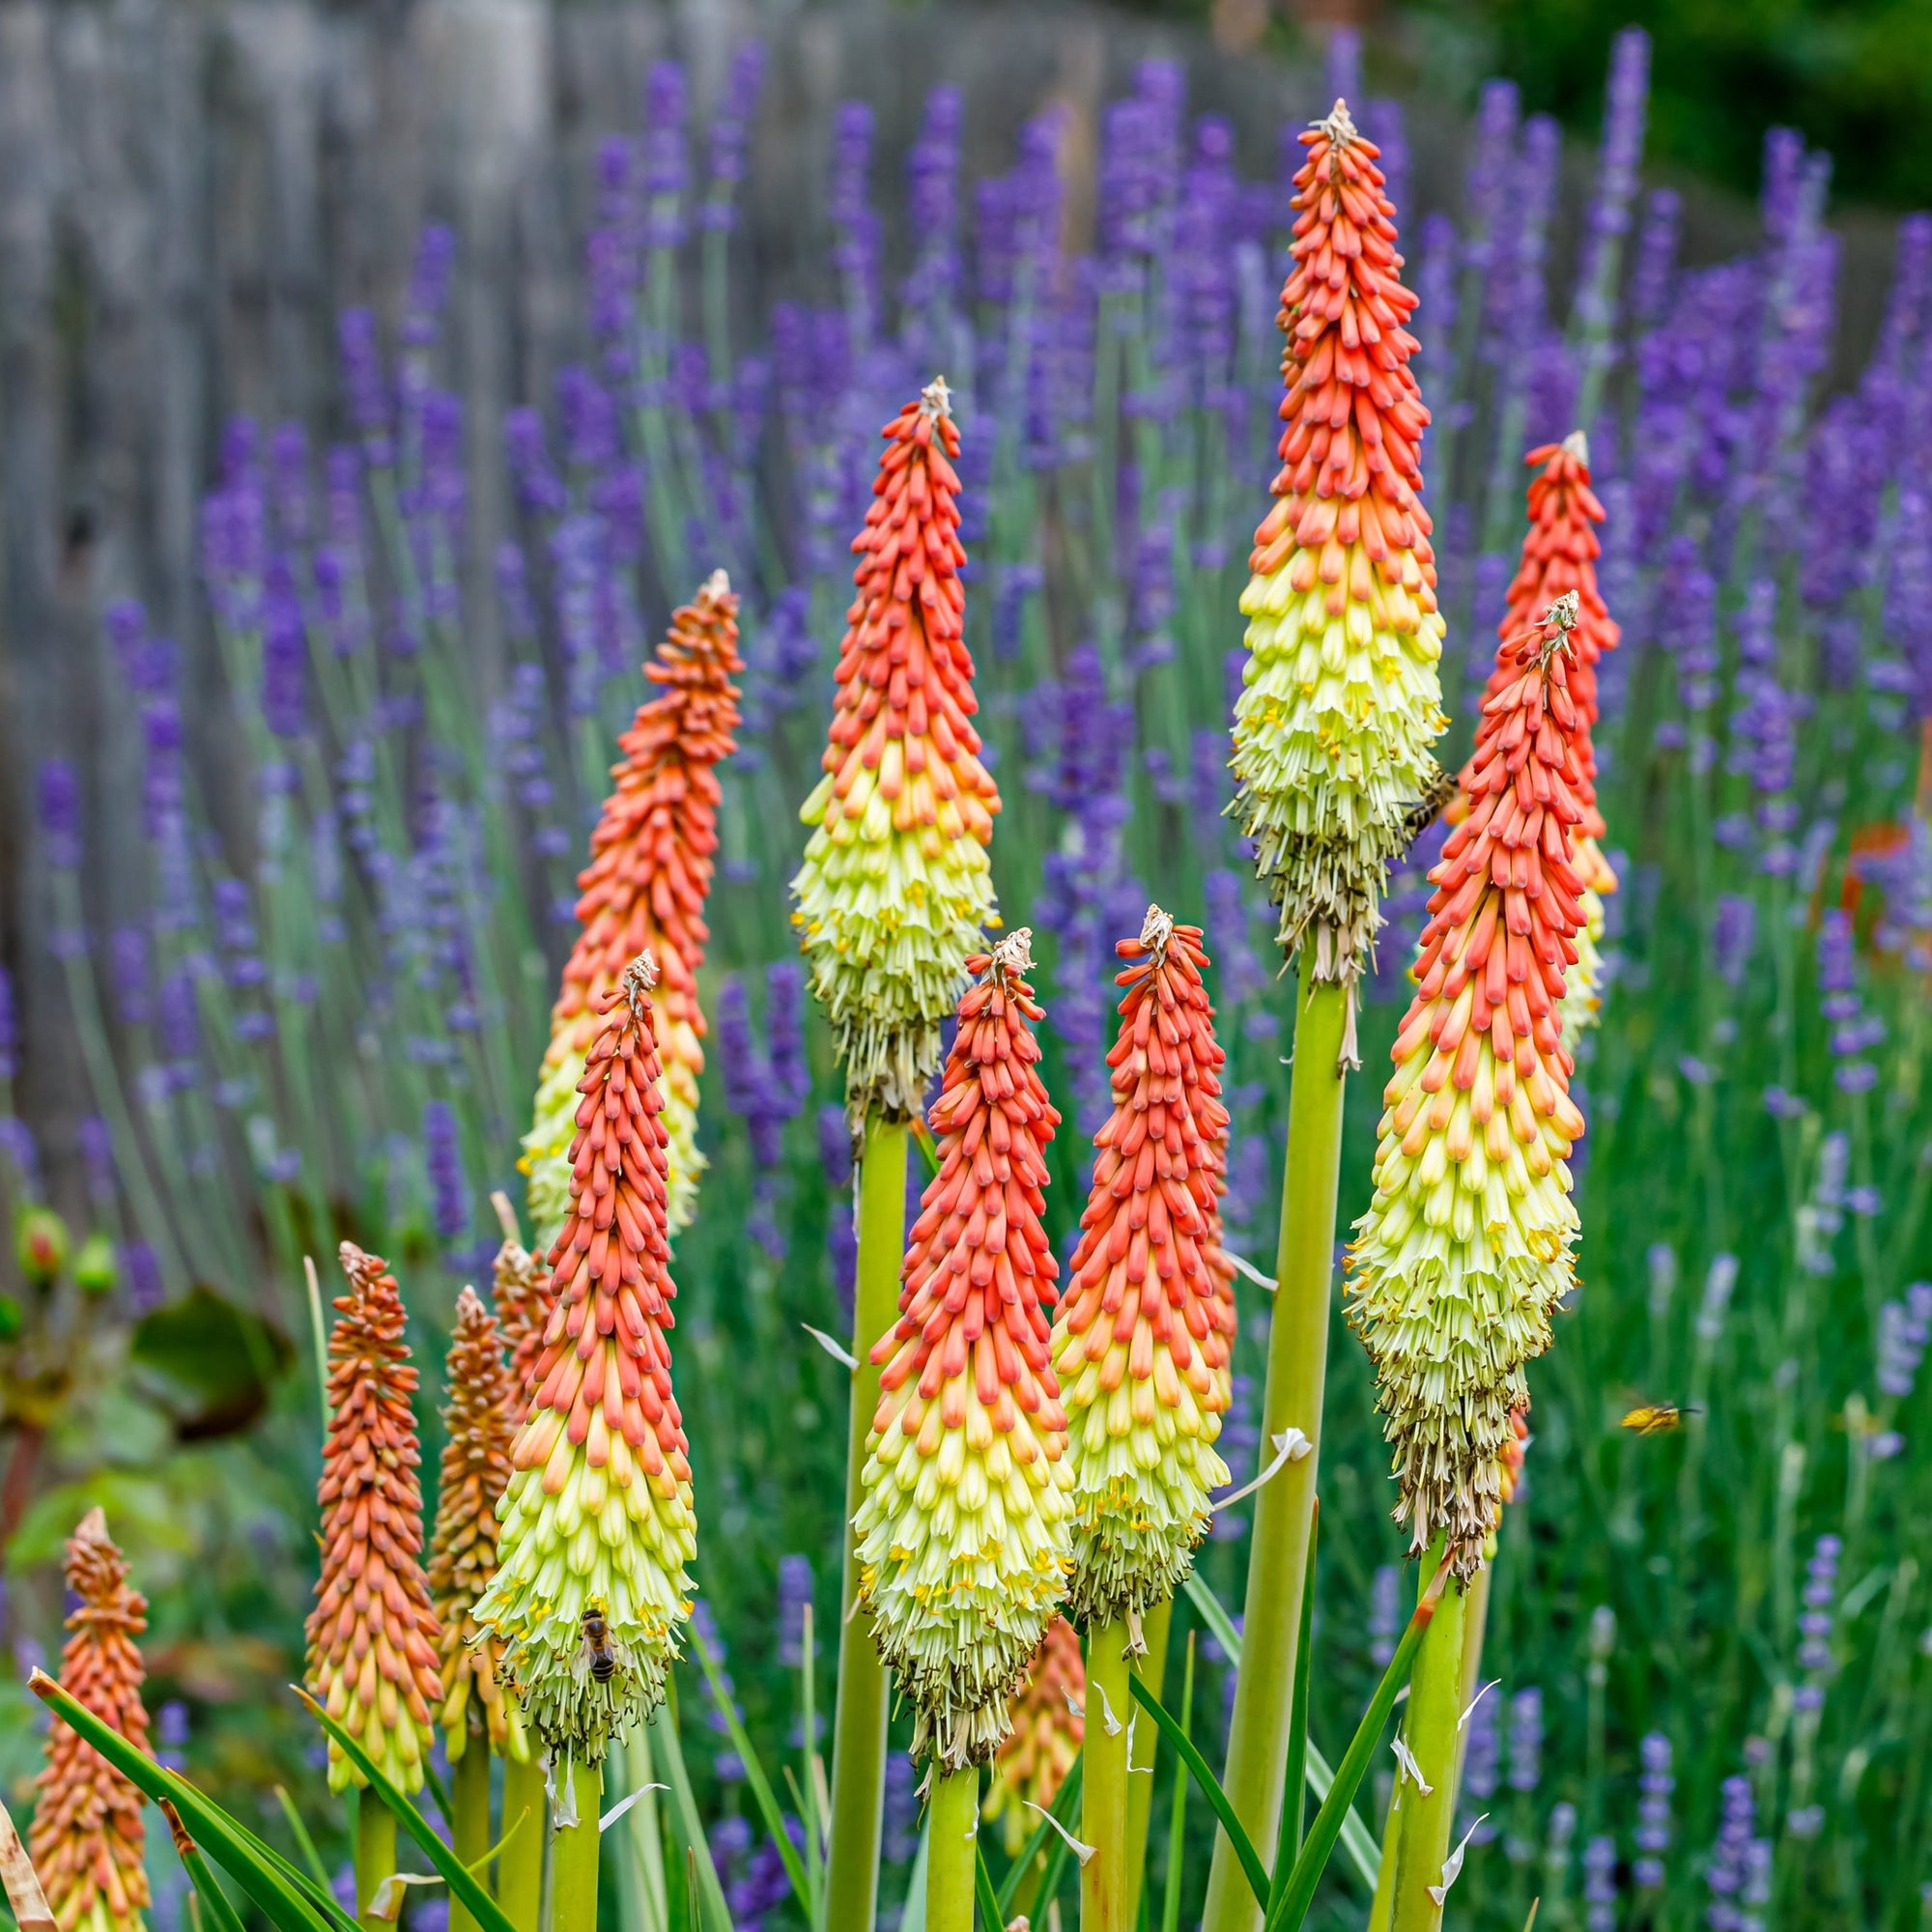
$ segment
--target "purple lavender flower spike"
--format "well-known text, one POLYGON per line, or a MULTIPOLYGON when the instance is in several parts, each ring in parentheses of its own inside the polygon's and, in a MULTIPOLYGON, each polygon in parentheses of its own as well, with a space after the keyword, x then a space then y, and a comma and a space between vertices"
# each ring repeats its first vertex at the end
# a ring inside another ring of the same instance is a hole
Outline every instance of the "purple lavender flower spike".
POLYGON ((465 1179, 455 1113, 446 1101, 432 1100, 425 1104, 422 1122, 425 1167, 430 1186, 434 1226, 439 1238, 448 1243, 461 1237, 469 1226, 468 1185, 465 1179))
POLYGON ((39 768, 37 794, 38 816, 48 863, 60 870, 73 870, 81 861, 81 798, 78 772, 71 760, 57 757, 44 760, 39 768))

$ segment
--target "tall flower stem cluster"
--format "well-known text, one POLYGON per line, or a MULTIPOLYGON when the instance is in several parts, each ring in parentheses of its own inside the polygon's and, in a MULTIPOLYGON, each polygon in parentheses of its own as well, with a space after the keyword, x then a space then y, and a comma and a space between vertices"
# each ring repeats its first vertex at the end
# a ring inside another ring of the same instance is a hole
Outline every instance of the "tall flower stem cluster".
MULTIPOLYGON (((1430 418, 1408 365, 1417 345, 1405 327, 1417 299, 1403 284, 1394 213, 1378 157, 1342 102, 1300 137, 1308 155, 1295 178, 1293 267, 1282 294, 1284 423, 1273 509, 1258 529, 1241 608, 1249 619, 1248 654, 1234 729, 1235 811, 1281 914, 1279 941, 1299 966, 1288 1145, 1263 1423, 1267 1440, 1299 1429, 1310 1452, 1288 1464, 1258 1495, 1245 1606, 1243 1662, 1231 1724, 1226 1786, 1236 1813, 1257 1842, 1272 1842, 1278 1818, 1315 1491, 1330 1308, 1345 1069, 1355 1065, 1354 990, 1371 954, 1386 870, 1443 794, 1443 779, 1428 749, 1443 728, 1437 668, 1445 624, 1437 609, 1430 520, 1420 501, 1419 441, 1430 418)), ((1205 1922, 1208 1932, 1245 1932, 1256 1913, 1225 1833, 1217 1836, 1205 1922)))
POLYGON ((629 963, 646 950, 658 963, 664 1092, 663 1124, 669 1144, 668 1230, 673 1235, 690 1222, 703 1160, 695 1141, 706 1021, 698 1004, 696 976, 709 935, 703 915, 714 867, 721 789, 714 768, 733 751, 739 713, 738 599, 720 569, 673 615, 668 632, 643 673, 661 692, 641 706, 619 743, 624 754, 592 838, 590 865, 579 875, 579 936, 564 969, 525 1151, 529 1205, 541 1249, 556 1237, 570 1202, 569 1148, 575 1130, 578 1076, 600 1025, 599 998, 615 987, 629 963))
POLYGON ((978 1773, 1007 1735, 1009 1704, 1055 1612, 1069 1570, 1065 1417, 1049 1357, 1050 1317, 1057 1267, 1042 1221, 1047 1146, 1060 1120, 1039 1078, 1040 1044, 1031 1025, 1044 1017, 1024 976, 1030 967, 1030 932, 1022 927, 965 963, 979 978, 960 1000, 956 1037, 929 1120, 941 1157, 908 1238, 897 1319, 869 1351, 881 1382, 854 1524, 860 1539, 861 1585, 880 1649, 914 1712, 913 1755, 930 1758, 932 1811, 927 1923, 938 1932, 968 1932, 972 1921, 972 1848, 952 1842, 977 1831, 978 1773))
MULTIPOLYGON (((501 1647, 484 1638, 474 1620, 474 1606, 496 1572, 499 1530, 497 1506, 511 1477, 511 1451, 522 1414, 516 1384, 503 1359, 497 1323, 471 1288, 461 1292, 446 1365, 445 1444, 440 1469, 437 1515, 427 1573, 432 1604, 439 1622, 442 1699, 439 1716, 452 1766, 453 1847, 466 1863, 474 1863, 489 1850, 492 1754, 526 1764, 531 1755, 519 1709, 501 1682, 501 1647)), ((452 1932, 473 1932, 473 1921, 459 1900, 451 1900, 452 1932)))
MULTIPOLYGON (((422 1562, 420 1454, 412 1403, 418 1382, 404 1337, 407 1314, 386 1262, 345 1241, 338 1252, 349 1291, 333 1302, 336 1319, 329 1340, 328 1426, 319 1488, 322 1559, 315 1606, 308 1617, 305 1680, 310 1692, 401 1791, 421 1789, 435 1713, 443 1697, 438 1656, 440 1634, 422 1562)), ((355 1869, 358 1913, 373 1928, 375 1892, 395 1868, 395 1816, 365 1794, 357 1804, 355 1869)), ((363 1783, 360 1775, 332 1740, 328 1751, 328 1784, 336 1792, 363 1783)))
MULTIPOLYGON (((802 948, 845 1069, 848 1121, 860 1142, 857 1277, 847 1487, 848 1520, 862 1506, 860 1476, 880 1387, 866 1351, 894 1318, 904 1234, 906 1127, 940 1059, 939 1029, 959 996, 963 963, 995 915, 987 849, 1000 796, 980 756, 972 661, 964 643, 957 469, 960 442, 945 380, 937 378, 882 431, 886 444, 863 529, 854 540, 856 587, 836 674, 838 687, 820 781, 800 811, 812 832, 792 887, 802 948)), ((843 1590, 827 1892, 829 1922, 870 1923, 875 1910, 886 1753, 886 1677, 853 1609, 861 1594, 856 1552, 848 1541, 843 1590)))
POLYGON ((1583 882, 1580 899, 1583 923, 1575 936, 1577 958, 1568 975, 1559 1019, 1565 1047, 1573 1052, 1581 1033, 1596 1022, 1601 1000, 1604 897, 1618 886, 1601 846, 1606 830, 1598 806, 1593 733, 1600 715, 1596 665, 1619 642, 1620 632, 1599 589, 1596 564, 1603 552, 1597 529, 1606 514, 1592 486, 1586 437, 1577 429, 1560 442, 1529 450, 1524 463, 1539 471, 1527 487, 1527 528, 1498 635, 1503 644, 1485 695, 1492 697, 1513 675, 1507 646, 1536 625, 1553 603, 1569 594, 1577 600, 1570 636, 1569 691, 1577 714, 1576 746, 1582 820, 1574 842, 1574 867, 1583 882))
MULTIPOLYGON (((1502 649, 1508 675, 1486 700, 1476 750, 1462 778, 1463 813, 1445 844, 1413 973, 1418 988, 1393 1048, 1371 1202, 1350 1253, 1350 1313, 1373 1362, 1398 1485, 1397 1514, 1431 1571, 1445 1561, 1466 1584, 1491 1550, 1528 1398, 1523 1366, 1549 1345, 1551 1313, 1574 1282, 1575 1217, 1567 1157, 1584 1123, 1568 1092, 1571 1061, 1561 1042, 1559 1011, 1582 910, 1573 849, 1582 818, 1578 707, 1570 696, 1567 667, 1577 603, 1574 591, 1551 605, 1539 626, 1502 649)), ((1389 1925, 1403 1932, 1440 1924, 1455 1794, 1469 1603, 1460 1589, 1446 1598, 1417 1658, 1402 1771, 1414 1784, 1394 1835, 1389 1925)))
MULTIPOLYGON (((28 1851, 61 1932, 139 1932, 150 1898, 144 1863, 143 1800, 134 1787, 67 1725, 56 1719, 48 1728, 28 1851)), ((145 1671, 136 1640, 146 1628, 147 1603, 128 1582, 128 1565, 109 1535, 103 1514, 98 1507, 85 1516, 67 1545, 63 1576, 74 1605, 69 1614, 60 1673, 61 1688, 137 1747, 147 1747, 148 1719, 140 1692, 145 1671)))
POLYGON ((504 1669, 552 1763, 557 1825, 554 1864, 554 1919, 562 1932, 591 1932, 596 1919, 598 1812, 604 1755, 610 1744, 659 1706, 688 1604, 696 1537, 687 1442, 672 1387, 668 1337, 675 1290, 668 1269, 668 1139, 651 994, 659 980, 652 955, 642 952, 596 1004, 602 1025, 584 1063, 570 1155, 570 1216, 551 1252, 553 1303, 502 1505, 497 1572, 471 1614, 478 1629, 502 1648, 504 1669))
POLYGON ((1200 928, 1180 925, 1151 905, 1140 934, 1116 945, 1124 962, 1118 1039, 1109 1054, 1115 1110, 1094 1137, 1097 1160, 1053 1342, 1054 1366, 1067 1411, 1072 1511, 1069 1606, 1089 1628, 1089 1680, 1103 1708, 1088 1736, 1082 1833, 1096 1851, 1083 1868, 1083 1925, 1124 1926, 1129 1901, 1128 1765, 1129 1659, 1146 1651, 1142 1616, 1173 1597, 1211 1521, 1210 1492, 1231 1481, 1214 1444, 1231 1393, 1232 1267, 1221 1249, 1218 1204, 1228 1115, 1219 1097, 1222 1050, 1214 1039, 1200 928))

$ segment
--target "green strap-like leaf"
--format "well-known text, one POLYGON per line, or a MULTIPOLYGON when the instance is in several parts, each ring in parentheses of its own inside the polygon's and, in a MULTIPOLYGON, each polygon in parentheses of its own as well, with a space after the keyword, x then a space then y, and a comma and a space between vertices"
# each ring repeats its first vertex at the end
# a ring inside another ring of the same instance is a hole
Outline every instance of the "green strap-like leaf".
POLYGON ((1190 1738, 1138 1676, 1129 1675, 1129 1686, 1133 1698, 1148 1711, 1206 1796, 1235 1850, 1259 1907, 1267 1908, 1269 1876, 1218 1780, 1190 1738))
POLYGON ((691 1889, 689 1909, 695 1923, 701 1921, 702 1932, 733 1932, 732 1920, 698 1815, 681 1747, 673 1702, 668 1701, 651 1719, 653 1762, 670 1787, 672 1810, 687 1852, 691 1889))
POLYGON ((975 1897, 983 1932, 1004 1932, 1005 1922, 997 1891, 990 1875, 983 1850, 976 1841, 975 1856, 975 1897))
POLYGON ((1412 1615, 1394 1655, 1335 1774, 1333 1785, 1320 1808, 1283 1891, 1268 1909, 1264 1932, 1300 1932, 1319 1881, 1341 1833, 1343 1820, 1363 1778, 1449 1578, 1446 1561, 1437 1571, 1412 1615))
POLYGON ((293 1879, 276 1868, 278 1864, 244 1841, 245 1835, 230 1817, 184 1778, 160 1767, 43 1672, 36 1670, 29 1687, 94 1749, 153 1802, 171 1799, 198 1839, 279 1932, 341 1932, 332 1919, 321 1913, 293 1879))
POLYGON ((1303 1787, 1307 1760, 1317 1549, 1320 1519, 1318 1498, 1312 1506, 1300 1611, 1298 1642, 1293 1687, 1288 1752, 1268 1909, 1277 1904, 1301 1847, 1304 1810, 1303 1787))
POLYGON ((746 1772, 746 1776, 783 1863, 794 1893, 809 1924, 814 1922, 811 1889, 805 1865, 784 1826, 783 1816, 766 1774, 726 1690, 702 1634, 693 1626, 690 1634, 713 1700, 746 1772))
POLYGON ((242 1921, 195 1844, 172 1800, 161 1799, 158 1805, 170 1828, 175 1848, 214 1932, 242 1932, 242 1921))
POLYGON ((393 1814, 448 1887, 451 1893, 472 1916, 483 1932, 517 1932, 510 1919, 488 1891, 434 1832, 418 1808, 384 1775, 352 1736, 303 1689, 292 1687, 319 1722, 367 1782, 368 1787, 393 1814))
MULTIPOLYGON (((1190 1573, 1183 1585, 1190 1602, 1233 1665, 1238 1671, 1242 1651, 1241 1638, 1223 1605, 1198 1574, 1190 1573)), ((1379 1874, 1380 1848, 1358 1813, 1351 1807, 1343 1822, 1341 1844, 1371 1895, 1375 1891, 1379 1874)), ((1334 1772, 1310 1736, 1306 1741, 1306 1782, 1318 1805, 1326 1801, 1333 1783, 1334 1772)))

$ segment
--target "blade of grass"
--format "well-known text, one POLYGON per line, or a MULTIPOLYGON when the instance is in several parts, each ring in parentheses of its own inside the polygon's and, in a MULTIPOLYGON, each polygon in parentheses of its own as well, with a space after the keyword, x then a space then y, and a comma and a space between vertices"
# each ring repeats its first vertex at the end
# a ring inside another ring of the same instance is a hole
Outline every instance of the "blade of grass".
POLYGON ((242 1932, 242 1922, 187 1831, 178 1809, 171 1800, 161 1799, 158 1804, 170 1829, 176 1852, 187 1873, 213 1932, 242 1932))
POLYGON ((185 1779, 161 1768, 39 1669, 30 1677, 29 1688, 152 1802, 171 1798, 205 1845, 278 1932, 356 1932, 354 1924, 332 1903, 327 1916, 307 1897, 294 1873, 285 1876, 270 1853, 247 1843, 242 1828, 185 1779))
POLYGON ((816 1923, 811 1888, 806 1867, 784 1826, 783 1815, 763 1767, 725 1690, 704 1638, 693 1626, 690 1634, 714 1702, 743 1766, 749 1784, 783 1863, 794 1893, 810 1923, 816 1923))
POLYGON ((1139 1678, 1129 1677, 1130 1695, 1152 1718, 1208 1801, 1230 1841, 1258 1906, 1267 1907, 1269 1877, 1222 1787, 1190 1739, 1139 1678))
POLYGON ((1292 1701, 1287 1763, 1269 1901, 1270 1910, 1278 1901, 1295 1859, 1299 1854, 1303 1838, 1304 1792, 1308 1737, 1313 1611, 1320 1519, 1319 1496, 1312 1507, 1292 1701))
POLYGON ((285 1787, 277 1783, 274 1793, 297 1846, 308 1867, 311 1876, 317 1885, 327 1890, 329 1885, 328 1877, 312 1837, 285 1787))
POLYGON ((1297 1932, 1306 1918, 1319 1879, 1341 1833, 1342 1822, 1363 1778, 1450 1577, 1446 1562, 1436 1572, 1414 1613, 1335 1774, 1334 1782, 1314 1822, 1282 1894, 1268 1910, 1264 1932, 1297 1932))
POLYGON ((668 1703, 650 1721, 653 1762, 670 1787, 677 1831, 687 1847, 691 1911, 695 1918, 702 1919, 702 1932, 733 1932, 733 1924, 695 1803, 672 1711, 668 1703))
MULTIPOLYGON (((1200 1576, 1191 1573, 1182 1584, 1191 1604, 1236 1670, 1240 1669, 1242 1652, 1241 1637, 1224 1606, 1200 1576)), ((1342 1846, 1372 1894, 1378 1882, 1380 1862, 1380 1846, 1352 1806, 1342 1824, 1342 1846)), ((1306 1739, 1306 1782, 1319 1805, 1326 1801, 1333 1783, 1334 1771, 1311 1738, 1306 1739)))
MULTIPOLYGON (((1167 1868, 1165 1879, 1160 1932, 1179 1932, 1185 1829, 1185 1810, 1189 1780, 1177 1770, 1171 1810, 1167 1868)), ((1180 1726, 1183 1733, 1191 1738, 1191 1712, 1194 1683, 1195 1634, 1189 1631, 1186 1651, 1180 1726)))
POLYGON ((976 1844, 975 1899, 983 1932, 1004 1932, 1005 1923, 997 1892, 987 1865, 983 1849, 976 1844))
MULTIPOLYGON (((1025 1875, 1044 1849, 1050 1836, 1059 1840, 1051 1825, 1043 1819, 1027 1841, 998 1889, 997 1903, 1002 1915, 1009 1913, 1025 1875)), ((1068 1825, 1079 1798, 1084 1771, 1082 1759, 1076 1757, 1049 1809, 1050 1815, 1065 1827, 1068 1825)))
POLYGON ((516 1932, 511 1921, 483 1886, 468 1871, 452 1850, 432 1830, 418 1808, 380 1770, 356 1742, 300 1687, 292 1687, 308 1710, 368 1783, 363 1800, 371 1793, 390 1811, 484 1932, 516 1932))

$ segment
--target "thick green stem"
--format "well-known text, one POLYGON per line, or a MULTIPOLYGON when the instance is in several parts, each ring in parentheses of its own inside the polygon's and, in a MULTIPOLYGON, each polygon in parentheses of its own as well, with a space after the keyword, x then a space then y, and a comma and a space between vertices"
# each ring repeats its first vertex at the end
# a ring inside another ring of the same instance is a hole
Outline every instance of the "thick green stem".
MULTIPOLYGON (((1137 1924, 1145 1882, 1154 1763, 1159 1733, 1151 1719, 1129 1725, 1131 1733, 1127 1791, 1127 1880, 1126 1923, 1137 1924)), ((1161 1697, 1173 1607, 1171 1598, 1149 1609, 1142 1620, 1146 1654, 1134 1662, 1133 1671, 1156 1699, 1161 1697)))
MULTIPOLYGON (((1243 1654, 1232 1717, 1225 1789, 1252 1841, 1270 1846, 1277 1833, 1317 1474, 1328 1333, 1345 1080, 1338 1066, 1351 994, 1342 986, 1310 982, 1304 964, 1295 1033, 1275 1294, 1264 1408, 1263 1457, 1272 1459, 1276 1436, 1293 1427, 1310 1444, 1307 1455, 1289 1462, 1258 1492, 1244 1608, 1243 1654)), ((1203 1924, 1204 1932, 1252 1932, 1260 1914, 1225 1833, 1217 1833, 1203 1924)))
POLYGON ((395 1816, 372 1790, 362 1789, 357 1794, 354 1863, 358 1919, 368 1932, 394 1932, 393 1921, 376 1917, 372 1911, 381 1884, 395 1872, 397 1833, 395 1816))
POLYGON ((497 1899, 517 1932, 538 1932, 543 1884, 546 1804, 545 1773, 533 1750, 528 1762, 506 1758, 502 1810, 502 1833, 509 1839, 497 1861, 497 1899))
MULTIPOLYGON (((451 1796, 455 1815, 451 1822, 453 1851, 466 1867, 472 1867, 487 1854, 491 1843, 491 1790, 490 1758, 486 1741, 472 1736, 465 1741, 465 1749, 451 1767, 451 1796)), ((477 1932, 477 1920, 454 1895, 449 1900, 449 1932, 477 1932)), ((488 1872, 478 1874, 481 1883, 490 1884, 488 1872)))
POLYGON ((868 1617, 857 1612, 858 1572, 856 1542, 849 1525, 862 1501, 861 1479, 868 1435, 879 1397, 879 1370, 868 1361, 868 1351, 896 1319, 900 1263, 903 1255, 908 1126, 873 1114, 867 1120, 860 1171, 859 1239, 852 1352, 859 1363, 852 1376, 845 1514, 843 1578, 834 1740, 830 1839, 825 1890, 827 1926, 871 1928, 875 1919, 889 1711, 889 1679, 873 1639, 868 1617))
POLYGON ((1082 1837, 1094 1849, 1081 1870, 1081 1932, 1124 1932, 1127 1922, 1128 1797, 1128 1719, 1133 1711, 1127 1657, 1128 1631, 1124 1619, 1115 1617, 1092 1630, 1088 1646, 1086 1714, 1083 1749, 1082 1837))
MULTIPOLYGON (((1402 1826, 1395 1851, 1391 1932, 1438 1932, 1444 1908, 1429 1888, 1442 1888, 1444 1864, 1451 1845, 1464 1656, 1467 1598, 1453 1582, 1441 1597, 1416 1658, 1405 1731, 1406 1744, 1427 1793, 1411 1782, 1403 1789, 1402 1826)), ((1439 1541, 1423 1563, 1423 1577, 1432 1578, 1443 1555, 1439 1541)))
POLYGON ((974 1932, 980 1775, 976 1766, 943 1776, 936 1765, 932 1771, 929 1814, 929 1848, 926 1880, 926 1932, 974 1932))
MULTIPOLYGON (((1472 1706, 1480 1684, 1482 1661, 1490 1605, 1492 1570, 1495 1559, 1492 1554, 1468 1585, 1463 1614, 1464 1626, 1459 1709, 1459 1716, 1472 1706)), ((1460 1798, 1469 1727, 1465 1724, 1458 1732, 1454 1776, 1451 1786, 1452 1815, 1456 1799, 1460 1798)))
POLYGON ((577 1823, 556 1831, 554 1845, 552 1932, 596 1932, 598 1897, 602 1768, 572 1761, 568 1765, 577 1813, 577 1823))

